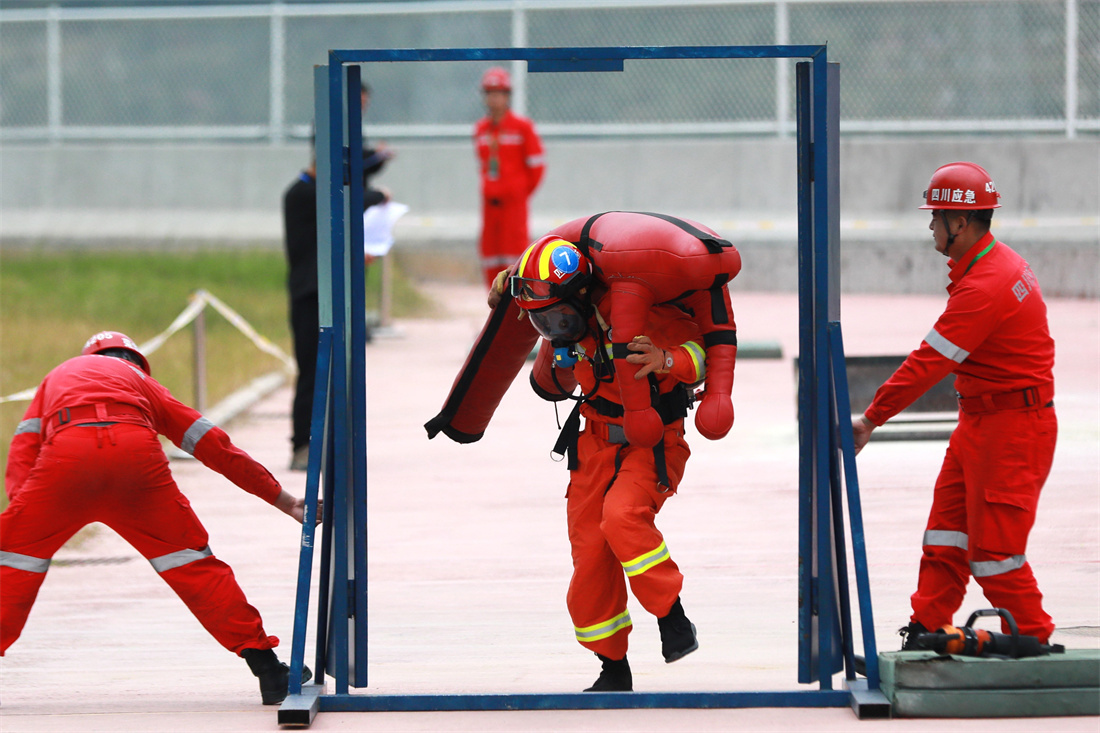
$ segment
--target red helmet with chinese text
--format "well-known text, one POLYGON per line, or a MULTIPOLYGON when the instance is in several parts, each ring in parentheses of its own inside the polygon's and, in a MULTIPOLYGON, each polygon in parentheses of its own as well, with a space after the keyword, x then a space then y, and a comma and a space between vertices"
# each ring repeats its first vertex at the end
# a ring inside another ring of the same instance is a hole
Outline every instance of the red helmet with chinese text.
POLYGON ((492 67, 482 74, 481 85, 483 91, 506 91, 510 92, 512 88, 510 75, 504 68, 498 67, 492 67))
POLYGON ((526 310, 537 332, 556 345, 577 342, 587 330, 587 322, 591 308, 586 299, 581 297, 581 292, 591 279, 591 263, 574 244, 548 234, 529 246, 519 259, 509 280, 510 292, 521 309, 526 310))
POLYGON ((1000 195, 989 173, 979 165, 971 162, 954 162, 942 166, 934 172, 928 187, 924 193, 924 204, 918 208, 928 210, 986 210, 1000 207, 1000 195))
POLYGON ((146 357, 142 354, 133 340, 125 334, 115 331, 101 331, 90 337, 85 343, 81 352, 82 355, 92 355, 96 354, 120 357, 138 366, 147 374, 152 374, 146 357))

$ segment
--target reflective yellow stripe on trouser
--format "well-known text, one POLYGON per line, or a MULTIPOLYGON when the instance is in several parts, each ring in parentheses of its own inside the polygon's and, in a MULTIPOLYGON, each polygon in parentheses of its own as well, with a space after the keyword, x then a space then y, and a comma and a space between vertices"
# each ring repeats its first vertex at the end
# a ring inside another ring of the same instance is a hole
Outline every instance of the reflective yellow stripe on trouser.
POLYGON ((588 627, 575 627, 576 638, 580 642, 592 642, 610 637, 622 629, 631 626, 632 622, 628 610, 608 620, 588 627))
POLYGON ((670 555, 666 545, 662 540, 662 543, 655 549, 628 561, 622 563, 624 569, 628 577, 638 576, 658 564, 669 559, 670 555))

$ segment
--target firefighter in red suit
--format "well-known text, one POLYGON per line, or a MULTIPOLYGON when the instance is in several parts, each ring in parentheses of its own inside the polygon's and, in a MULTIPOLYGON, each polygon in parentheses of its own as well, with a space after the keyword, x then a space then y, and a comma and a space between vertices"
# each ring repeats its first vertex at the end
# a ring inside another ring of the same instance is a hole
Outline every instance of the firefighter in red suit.
MULTIPOLYGON (((665 662, 674 662, 698 648, 695 626, 687 619, 680 598, 684 578, 654 521, 665 501, 677 491, 690 451, 685 438, 684 418, 693 400, 692 388, 708 376, 704 331, 694 313, 680 301, 645 305, 642 331, 625 344, 612 342, 613 289, 594 272, 593 260, 574 244, 553 233, 530 245, 511 270, 499 274, 489 298, 495 308, 507 289, 543 340, 531 376, 532 387, 544 400, 577 400, 554 451, 568 456, 567 519, 574 571, 566 598, 578 643, 597 654, 602 663, 601 675, 587 691, 632 691, 632 676, 626 656, 632 620, 627 609, 627 586, 645 609, 657 617, 665 662), (625 408, 619 373, 630 368, 629 382, 642 385, 663 427, 657 444, 630 442, 624 423, 625 408)), ((619 226, 600 230, 600 245, 614 251, 615 231, 621 236, 635 223, 649 227, 652 248, 660 238, 694 237, 653 215, 630 214, 606 220, 619 226)), ((633 260, 644 272, 646 258, 634 256, 633 260)), ((726 314, 730 329, 735 328, 731 311, 726 314)))
POLYGON ((976 578, 989 602, 1012 613, 1021 632, 1047 644, 1055 625, 1042 606, 1042 596, 1026 556, 1027 539, 1035 519, 1040 492, 1051 468, 1057 435, 1053 378, 1054 344, 1048 329, 1046 308, 1037 279, 1026 261, 990 233, 992 210, 1001 206, 994 182, 983 168, 969 161, 944 165, 933 174, 922 208, 931 211, 930 227, 937 251, 949 258, 948 306, 919 346, 877 392, 867 411, 853 423, 857 452, 866 444, 873 430, 900 412, 948 373, 955 372, 960 421, 951 438, 935 487, 931 511, 924 536, 917 591, 911 597, 913 611, 909 625, 901 629, 904 650, 914 648, 916 635, 948 625, 961 605, 970 576, 976 578))
POLYGON ((480 264, 486 286, 490 286, 496 274, 513 263, 528 245, 528 200, 541 181, 544 171, 544 155, 542 143, 531 120, 516 114, 510 110, 511 81, 507 72, 498 66, 485 71, 481 84, 488 114, 475 125, 474 138, 480 173, 482 208, 482 227, 479 244, 480 264))
POLYGON ((10 504, 0 517, 0 655, 4 654, 21 633, 54 554, 75 533, 89 523, 100 522, 115 530, 144 556, 214 638, 227 649, 243 657, 259 680, 264 704, 280 703, 287 694, 288 669, 272 651, 279 641, 264 630, 260 614, 247 601, 229 566, 213 555, 207 533, 173 479, 157 433, 213 469, 300 522, 304 515, 304 501, 286 492, 265 468, 231 443, 227 434, 193 409, 182 404, 151 376, 148 361, 128 336, 106 330, 89 338, 80 356, 65 361, 46 376, 16 430, 9 453, 5 481, 10 504))

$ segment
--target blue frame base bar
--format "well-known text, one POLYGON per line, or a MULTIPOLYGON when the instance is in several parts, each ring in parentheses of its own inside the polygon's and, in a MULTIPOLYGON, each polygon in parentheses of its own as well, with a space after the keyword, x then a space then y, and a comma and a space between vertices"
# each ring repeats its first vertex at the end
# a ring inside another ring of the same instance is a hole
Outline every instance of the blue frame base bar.
POLYGON ((573 693, 370 695, 322 696, 320 709, 327 712, 346 711, 445 711, 643 709, 656 708, 709 709, 766 707, 770 708, 791 707, 844 707, 850 704, 849 691, 800 691, 782 692, 760 691, 731 691, 727 692, 613 692, 573 693))
POLYGON ((318 712, 427 712, 634 709, 725 709, 748 708, 833 708, 850 706, 859 719, 885 719, 891 716, 891 705, 880 690, 867 688, 867 680, 853 680, 848 690, 732 691, 698 692, 455 694, 347 694, 325 695, 320 685, 305 685, 301 694, 289 696, 279 711, 279 725, 308 727, 318 712))

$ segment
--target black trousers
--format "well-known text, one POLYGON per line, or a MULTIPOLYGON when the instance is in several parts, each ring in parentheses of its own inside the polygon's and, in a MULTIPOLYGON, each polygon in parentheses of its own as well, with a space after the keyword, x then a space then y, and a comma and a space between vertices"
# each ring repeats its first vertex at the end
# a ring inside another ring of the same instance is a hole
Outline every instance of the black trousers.
POLYGON ((319 320, 318 294, 316 292, 306 296, 292 299, 290 305, 290 324, 293 336, 295 356, 298 367, 298 374, 292 408, 292 448, 296 449, 309 444, 318 348, 319 320))

